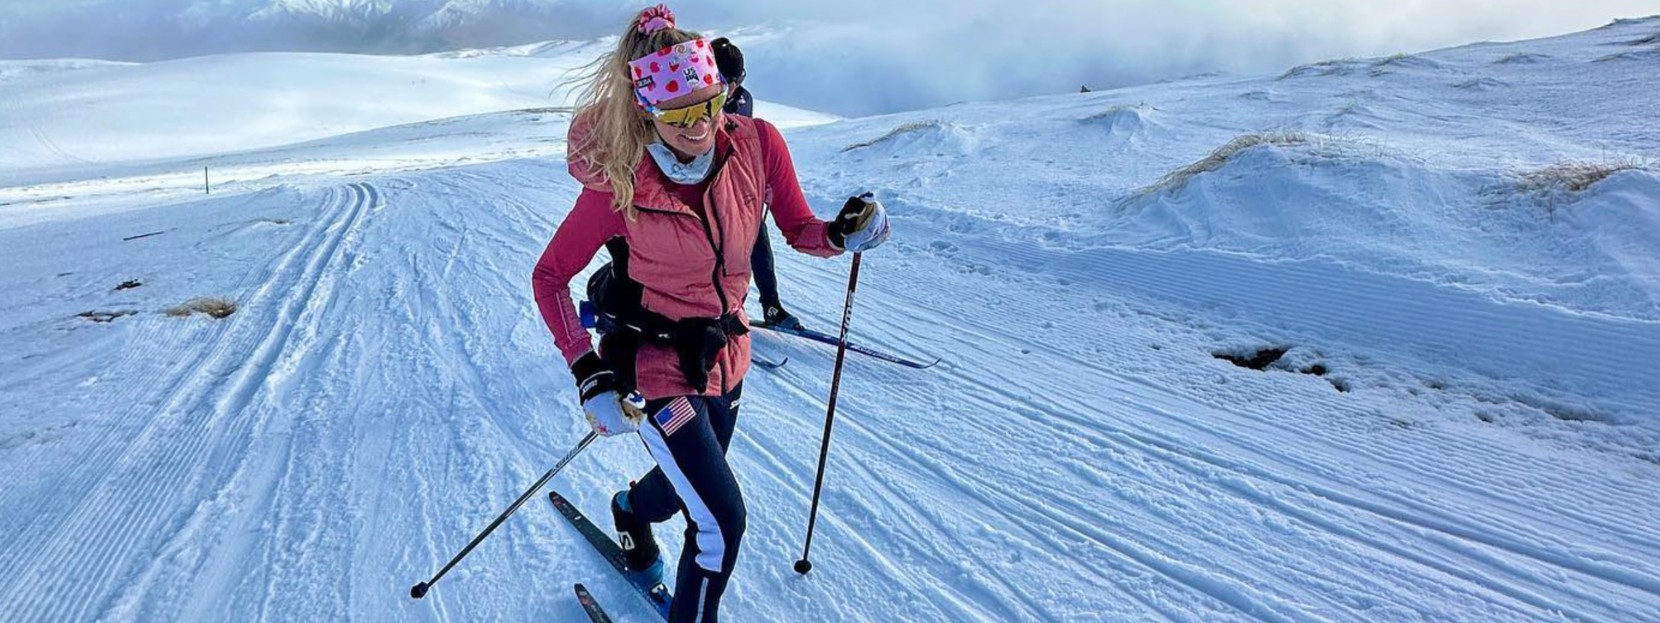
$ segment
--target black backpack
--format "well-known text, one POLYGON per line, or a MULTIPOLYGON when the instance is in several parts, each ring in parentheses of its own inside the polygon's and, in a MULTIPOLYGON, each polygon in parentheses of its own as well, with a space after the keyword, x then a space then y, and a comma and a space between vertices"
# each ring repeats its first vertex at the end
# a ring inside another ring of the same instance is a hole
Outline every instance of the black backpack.
POLYGON ((643 310, 641 303, 643 286, 627 276, 628 246, 625 239, 618 236, 605 244, 613 260, 602 266, 591 275, 587 284, 586 294, 594 312, 596 332, 600 335, 598 354, 615 373, 621 389, 625 392, 635 389, 635 356, 644 336, 629 327, 643 310))
POLYGON ((627 325, 639 326, 639 319, 643 309, 641 303, 643 289, 642 285, 628 277, 628 244, 624 238, 616 237, 605 244, 613 260, 602 266, 592 274, 588 281, 586 294, 595 314, 595 329, 602 337, 622 332, 629 332, 627 325))

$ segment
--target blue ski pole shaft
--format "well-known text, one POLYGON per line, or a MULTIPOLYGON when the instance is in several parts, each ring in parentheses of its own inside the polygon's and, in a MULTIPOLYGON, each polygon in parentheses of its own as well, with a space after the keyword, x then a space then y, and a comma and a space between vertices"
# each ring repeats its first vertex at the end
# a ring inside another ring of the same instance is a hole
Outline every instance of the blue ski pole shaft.
POLYGON ((801 559, 796 562, 794 569, 799 574, 806 574, 812 567, 809 557, 810 547, 816 522, 816 516, 820 498, 835 413, 840 381, 847 348, 847 340, 858 279, 862 254, 855 252, 853 257, 840 332, 831 388, 828 403, 825 427, 823 434, 820 454, 812 499, 808 526, 801 559))
POLYGON ((410 594, 413 599, 420 599, 424 597, 432 585, 436 583, 452 568, 512 514, 597 438, 597 433, 589 432, 572 450, 528 489, 504 512, 493 521, 489 526, 476 536, 440 570, 430 579, 412 586, 410 594))

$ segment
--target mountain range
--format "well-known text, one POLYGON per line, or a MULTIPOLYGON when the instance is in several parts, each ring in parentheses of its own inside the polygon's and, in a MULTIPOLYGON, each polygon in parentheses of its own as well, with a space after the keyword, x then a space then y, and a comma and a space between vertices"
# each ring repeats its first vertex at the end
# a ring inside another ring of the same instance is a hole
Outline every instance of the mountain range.
POLYGON ((635 7, 582 0, 131 0, 16 1, 0 5, 0 58, 88 57, 142 61, 229 52, 305 49, 315 51, 378 53, 419 53, 465 48, 498 46, 565 38, 588 38, 612 31, 635 7))

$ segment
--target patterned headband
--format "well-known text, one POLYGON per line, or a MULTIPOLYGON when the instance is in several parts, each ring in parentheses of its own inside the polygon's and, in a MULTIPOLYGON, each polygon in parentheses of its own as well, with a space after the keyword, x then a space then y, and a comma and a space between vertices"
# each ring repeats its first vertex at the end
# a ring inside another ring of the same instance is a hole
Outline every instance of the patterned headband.
POLYGON ((696 90, 717 84, 724 84, 709 43, 704 39, 696 39, 664 48, 629 63, 630 70, 638 103, 646 111, 655 111, 657 104, 663 101, 683 96, 696 90))

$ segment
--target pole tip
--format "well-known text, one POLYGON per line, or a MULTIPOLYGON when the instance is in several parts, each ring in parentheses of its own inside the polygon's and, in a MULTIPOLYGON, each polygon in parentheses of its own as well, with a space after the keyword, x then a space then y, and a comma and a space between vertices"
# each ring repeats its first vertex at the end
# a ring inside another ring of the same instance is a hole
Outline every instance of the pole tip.
POLYGON ((799 574, 806 575, 812 568, 811 562, 805 559, 800 559, 794 565, 794 570, 799 574))
POLYGON ((410 594, 411 598, 419 600, 425 596, 431 586, 426 582, 421 582, 411 587, 410 594))

